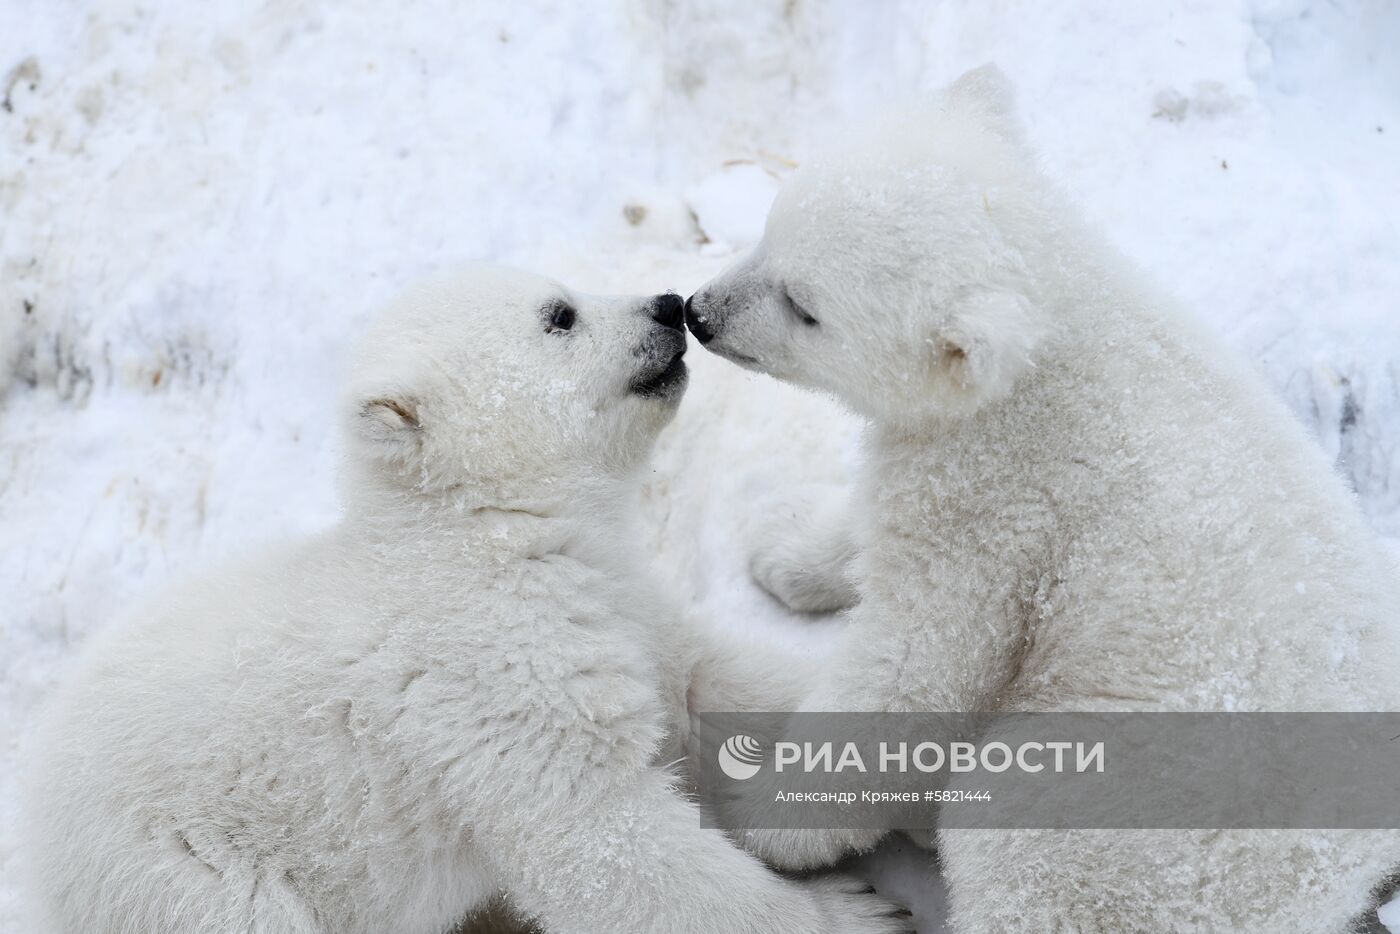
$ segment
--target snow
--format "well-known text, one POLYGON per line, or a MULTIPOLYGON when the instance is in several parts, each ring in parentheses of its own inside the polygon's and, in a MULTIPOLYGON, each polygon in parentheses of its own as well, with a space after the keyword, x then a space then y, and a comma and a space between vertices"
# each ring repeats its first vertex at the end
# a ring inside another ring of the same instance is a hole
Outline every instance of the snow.
POLYGON ((1380 922, 1392 931, 1400 930, 1400 899, 1395 899, 1381 907, 1378 913, 1380 922))
POLYGON ((703 232, 719 249, 733 250, 732 244, 752 244, 762 237, 764 217, 780 186, 778 171, 745 161, 728 163, 719 171, 686 188, 684 197, 699 219, 703 217, 703 232))
MULTIPOLYGON (((1390 0, 1028 4, 887 0, 546 3, 540 0, 158 4, 9 0, 0 40, 0 607, 0 930, 23 931, 15 889, 14 788, 18 736, 62 660, 117 611, 171 576, 277 537, 307 532, 335 519, 335 440, 328 428, 342 347, 379 301, 428 272, 472 256, 508 260, 553 272, 585 288, 688 292, 759 234, 772 191, 811 141, 882 98, 937 86, 982 61, 997 60, 1018 86, 1025 125, 1049 172, 1134 257, 1247 356, 1314 432, 1381 532, 1400 536, 1400 18, 1390 0)), ((797 479, 842 483, 855 457, 852 420, 826 403, 696 354, 694 387, 660 449, 646 495, 659 559, 696 612, 822 650, 835 623, 792 620, 746 581, 743 518, 797 479)), ((877 867, 916 889, 921 857, 906 851, 877 867)))

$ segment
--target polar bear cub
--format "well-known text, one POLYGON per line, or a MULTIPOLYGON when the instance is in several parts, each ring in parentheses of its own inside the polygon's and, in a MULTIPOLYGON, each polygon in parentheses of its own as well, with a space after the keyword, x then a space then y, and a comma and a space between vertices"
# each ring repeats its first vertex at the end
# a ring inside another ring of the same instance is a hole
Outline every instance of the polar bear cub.
MULTIPOLYGON (((929 106, 896 115, 798 170, 773 203, 761 244, 687 300, 688 323, 704 347, 747 368, 832 394, 869 420, 866 465, 846 524, 814 508, 791 508, 760 537, 753 567, 761 583, 799 609, 822 609, 854 602, 849 642, 801 709, 858 711, 1217 710, 1400 710, 1400 591, 1394 565, 1313 443, 1255 376, 1191 324, 1091 233, 1039 174, 1016 126, 1005 81, 990 67, 964 75, 929 106)), ((1371 888, 1400 866, 1400 835, 1393 833, 940 832, 955 931, 1340 930, 1372 902, 1371 888)), ((816 866, 872 843, 870 833, 747 833, 745 844, 779 866, 816 866)))
POLYGON ((39 729, 29 790, 32 861, 52 930, 159 933, 443 932, 501 890, 552 933, 906 931, 908 918, 848 878, 800 884, 777 876, 701 823, 668 766, 680 759, 687 686, 699 645, 646 576, 630 525, 633 478, 682 395, 686 378, 680 298, 598 298, 510 269, 480 267, 403 299, 372 328, 353 367, 345 409, 344 520, 329 532, 194 581, 93 641, 39 729))

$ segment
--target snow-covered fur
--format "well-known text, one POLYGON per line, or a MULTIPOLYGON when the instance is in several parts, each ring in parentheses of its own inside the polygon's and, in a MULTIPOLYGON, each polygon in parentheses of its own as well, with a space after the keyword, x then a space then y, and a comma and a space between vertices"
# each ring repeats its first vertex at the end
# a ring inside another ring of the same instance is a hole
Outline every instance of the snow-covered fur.
MULTIPOLYGON (((804 578, 835 568, 859 581, 849 640, 802 710, 1197 710, 1400 710, 1400 574, 1319 451, 1258 378, 1184 317, 1086 228, 1038 172, 1016 126, 1005 82, 993 67, 970 72, 923 108, 905 109, 800 169, 778 196, 760 245, 690 298, 687 320, 707 348, 744 366, 832 394, 869 419, 868 460, 854 496, 849 542, 827 529, 806 545, 761 535, 755 576, 789 602, 823 593, 840 604, 841 579, 824 587, 804 578)), ((955 931, 1339 931, 1372 903, 1372 888, 1400 864, 1400 833, 941 831, 938 837, 955 931)), ((765 832, 746 835, 745 844, 778 866, 815 866, 873 842, 868 833, 765 832)))
POLYGON ((723 684, 725 651, 708 654, 646 575, 630 526, 635 474, 684 389, 679 298, 592 298, 524 273, 480 266, 408 297, 377 322, 354 363, 346 405, 345 517, 337 528, 187 584, 94 640, 60 689, 35 744, 28 790, 30 852, 50 930, 108 934, 442 932, 505 889, 517 909, 555 934, 905 931, 907 919, 848 877, 798 883, 779 877, 714 831, 705 831, 670 766, 680 759, 688 676, 699 661, 723 684))

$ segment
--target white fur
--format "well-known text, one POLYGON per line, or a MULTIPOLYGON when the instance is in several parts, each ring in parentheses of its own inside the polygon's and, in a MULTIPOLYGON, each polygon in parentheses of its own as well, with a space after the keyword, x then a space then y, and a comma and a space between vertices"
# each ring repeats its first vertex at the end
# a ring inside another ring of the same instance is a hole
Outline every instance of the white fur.
POLYGON ((856 551, 849 520, 849 502, 835 489, 814 484, 792 490, 757 513, 750 522, 746 537, 753 554, 749 568, 752 578, 791 609, 806 613, 827 613, 852 606, 858 598, 851 567, 856 551))
MULTIPOLYGON (((354 366, 346 406, 345 518, 331 531, 191 582, 94 640, 56 697, 33 750, 28 799, 31 857, 51 930, 108 934, 442 932, 500 892, 552 933, 904 931, 908 922, 844 876, 803 883, 782 879, 701 823, 671 767, 681 756, 686 693, 729 688, 731 650, 708 652, 648 579, 630 522, 636 473, 680 393, 642 399, 628 388, 684 344, 650 319, 650 300, 590 298, 524 273, 483 267, 410 296, 374 326, 354 366), (573 330, 547 332, 548 307, 560 299, 578 309, 573 330)), ((760 706, 784 702, 770 694, 752 698, 760 706)))
MULTIPOLYGON (((1400 710, 1399 589, 1395 568, 1314 444, 1254 375, 1195 327, 1088 230, 1038 173, 1010 116, 1010 94, 994 68, 963 77, 929 107, 904 111, 799 171, 775 201, 761 245, 693 296, 691 318, 714 335, 707 347, 746 366, 832 393, 869 420, 868 458, 853 514, 860 596, 846 647, 803 710, 1400 710)), ((938 839, 956 931, 1338 931, 1372 904, 1371 889, 1400 865, 1400 834, 1389 832, 943 832, 938 839)), ((746 844, 778 866, 816 866, 873 843, 872 834, 757 832, 746 844)), ((794 574, 829 564, 839 547, 759 544, 769 588, 776 563, 794 574)))

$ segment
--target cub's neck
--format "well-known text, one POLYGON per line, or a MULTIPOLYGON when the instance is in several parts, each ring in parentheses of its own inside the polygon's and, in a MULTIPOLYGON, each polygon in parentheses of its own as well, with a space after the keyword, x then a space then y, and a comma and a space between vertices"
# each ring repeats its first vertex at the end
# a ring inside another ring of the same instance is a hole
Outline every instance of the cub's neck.
POLYGON ((362 490, 347 506, 343 528, 347 540, 369 551, 379 562, 402 563, 441 568, 477 568, 499 570, 512 563, 563 557, 609 573, 635 565, 634 553, 640 537, 636 485, 628 482, 616 481, 573 486, 569 491, 546 491, 527 500, 477 505, 448 493, 431 495, 392 490, 362 490))

